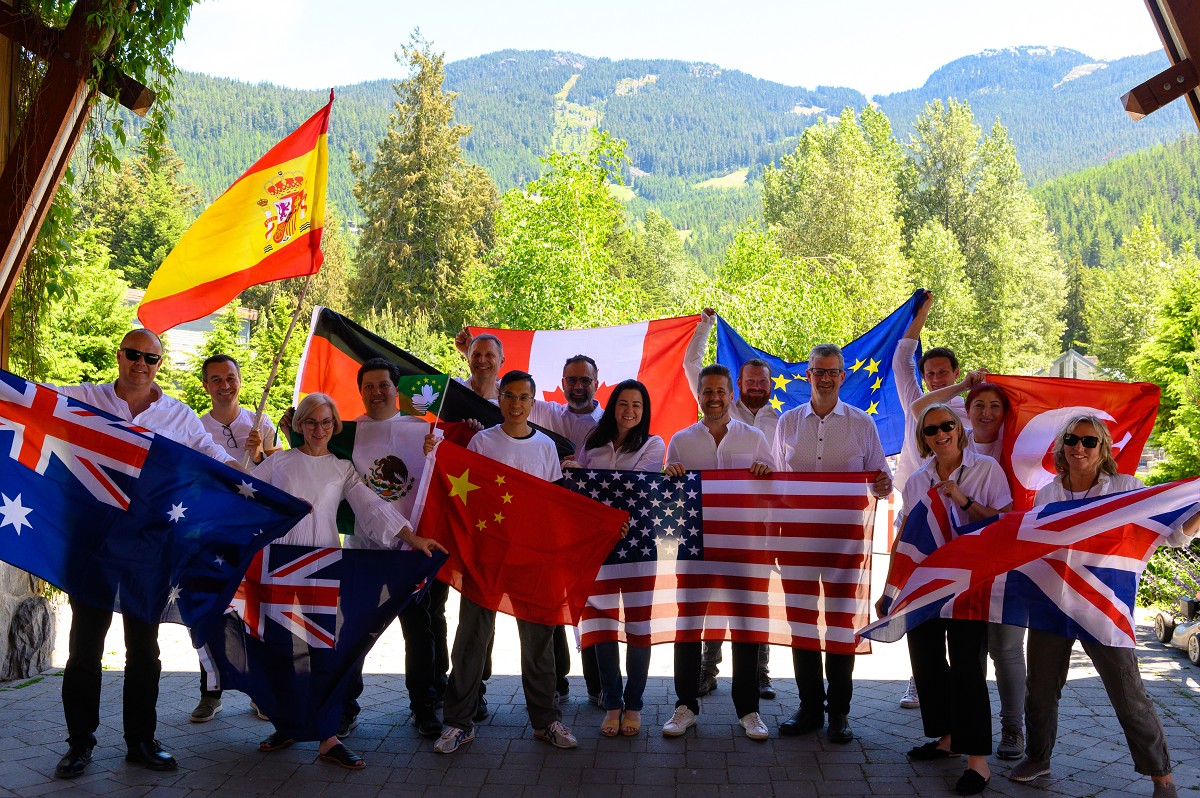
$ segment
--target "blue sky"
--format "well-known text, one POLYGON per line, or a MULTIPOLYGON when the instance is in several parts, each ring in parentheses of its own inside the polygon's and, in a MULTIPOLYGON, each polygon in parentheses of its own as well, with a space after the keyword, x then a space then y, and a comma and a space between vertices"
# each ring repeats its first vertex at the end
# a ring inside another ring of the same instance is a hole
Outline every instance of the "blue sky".
POLYGON ((1002 4, 971 0, 792 0, 788 2, 714 2, 710 0, 609 0, 589 5, 561 0, 444 0, 437 2, 402 0, 205 0, 196 7, 175 57, 180 68, 255 82, 264 81, 300 88, 322 88, 405 74, 393 57, 416 26, 451 61, 503 49, 569 50, 597 58, 652 57, 711 62, 785 84, 802 86, 839 85, 878 95, 920 86, 932 71, 951 60, 986 49, 1020 45, 1050 45, 1074 48, 1098 59, 1110 59, 1162 48, 1142 0, 1006 0, 1002 4))

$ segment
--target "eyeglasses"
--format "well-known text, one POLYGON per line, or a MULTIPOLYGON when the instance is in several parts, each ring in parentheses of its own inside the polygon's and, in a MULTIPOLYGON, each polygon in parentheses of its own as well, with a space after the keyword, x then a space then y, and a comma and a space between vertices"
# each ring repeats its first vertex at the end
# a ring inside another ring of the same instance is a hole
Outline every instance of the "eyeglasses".
POLYGON ((524 403, 531 402, 534 398, 534 396, 530 394, 514 394, 510 392, 500 392, 499 398, 509 401, 524 403))
POLYGON ((949 432, 957 427, 957 422, 953 420, 948 420, 934 426, 934 424, 928 425, 922 428, 922 432, 924 436, 929 437, 936 435, 939 430, 943 432, 949 432))
POLYGON ((222 425, 222 429, 227 441, 226 446, 233 451, 239 448, 230 426, 226 425, 222 425))
POLYGON ((583 376, 578 377, 572 376, 567 376, 563 378, 564 383, 568 385, 579 385, 584 387, 588 387, 592 385, 594 381, 593 377, 583 376))
POLYGON ((331 418, 328 418, 318 421, 314 419, 305 419, 302 426, 310 430, 315 430, 319 428, 323 430, 329 430, 333 428, 334 424, 334 420, 331 418))
POLYGON ((146 364, 152 366, 158 364, 161 360, 162 356, 159 354, 150 353, 131 348, 122 348, 125 358, 132 362, 137 362, 144 358, 146 364))
POLYGON ((828 369, 822 368, 810 368, 807 372, 808 376, 821 379, 827 376, 834 378, 842 374, 844 370, 840 368, 832 368, 828 369))
POLYGON ((1066 446, 1074 446, 1081 443, 1085 449, 1095 449, 1099 444, 1100 438, 1096 436, 1079 436, 1072 433, 1065 433, 1062 437, 1063 444, 1066 446))

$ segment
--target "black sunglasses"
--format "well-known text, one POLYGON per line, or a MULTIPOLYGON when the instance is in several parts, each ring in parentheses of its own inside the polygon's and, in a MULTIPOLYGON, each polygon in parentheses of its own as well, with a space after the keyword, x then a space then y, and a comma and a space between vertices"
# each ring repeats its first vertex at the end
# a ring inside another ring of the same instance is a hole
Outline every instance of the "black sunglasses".
POLYGON ((939 430, 943 432, 949 432, 957 426, 957 422, 953 420, 948 420, 936 425, 928 425, 922 428, 923 435, 927 437, 935 435, 939 430))
POLYGON ((1085 436, 1081 437, 1072 433, 1065 433, 1062 438, 1064 446, 1074 446, 1080 443, 1087 449, 1095 449, 1099 444, 1100 438, 1096 436, 1085 436))
POLYGON ((144 358, 146 363, 151 366, 159 363, 162 357, 160 354, 156 354, 145 352, 131 348, 123 348, 122 350, 127 360, 133 362, 137 362, 144 358))

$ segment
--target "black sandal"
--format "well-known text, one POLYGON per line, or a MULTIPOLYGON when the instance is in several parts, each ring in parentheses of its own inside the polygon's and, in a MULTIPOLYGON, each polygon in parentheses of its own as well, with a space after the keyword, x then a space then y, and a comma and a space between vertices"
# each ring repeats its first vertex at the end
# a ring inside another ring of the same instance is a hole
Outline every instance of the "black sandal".
POLYGON ((976 771, 972 769, 968 768, 964 772, 956 784, 955 791, 960 795, 978 795, 984 791, 990 781, 990 776, 986 778, 976 771))
POLYGON ((273 752, 288 747, 296 741, 282 732, 276 731, 267 738, 260 742, 258 749, 262 752, 273 752))
POLYGON ((907 754, 910 759, 921 761, 928 761, 958 757, 959 753, 948 751, 938 746, 938 741, 931 741, 923 745, 911 749, 907 754))
POLYGON ((362 758, 339 742, 326 752, 318 754, 320 759, 336 764, 343 768, 355 770, 365 768, 365 762, 362 758))

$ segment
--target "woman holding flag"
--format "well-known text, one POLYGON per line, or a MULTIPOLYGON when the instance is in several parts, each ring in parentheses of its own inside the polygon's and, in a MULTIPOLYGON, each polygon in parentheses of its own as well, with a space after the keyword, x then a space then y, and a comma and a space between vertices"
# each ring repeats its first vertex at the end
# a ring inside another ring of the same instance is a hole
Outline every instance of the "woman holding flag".
MULTIPOLYGON (((906 514, 893 552, 885 592, 876 607, 881 616, 896 596, 896 587, 915 565, 953 537, 958 528, 1010 509, 1011 495, 1006 478, 996 460, 967 449, 961 419, 945 404, 927 405, 917 416, 915 444, 925 464, 910 476, 903 489, 906 514), (916 515, 923 515, 926 523, 912 523, 916 515)), ((925 734, 935 739, 908 752, 913 760, 932 760, 968 755, 967 767, 954 789, 962 796, 982 793, 991 778, 987 758, 992 749, 991 712, 984 665, 988 631, 986 622, 934 618, 909 631, 907 637, 913 674, 922 699, 920 708, 925 734)))
MULTIPOLYGON (((1080 641, 1102 681, 1125 734, 1137 773, 1152 777, 1154 798, 1173 798, 1177 795, 1163 726, 1141 680, 1134 648, 1109 645, 1081 637, 1080 641)), ((1034 506, 1097 497, 1141 488, 1144 484, 1136 477, 1119 473, 1112 451, 1112 439, 1107 425, 1094 415, 1079 415, 1067 421, 1054 441, 1053 456, 1057 477, 1038 491, 1034 506)), ((1025 758, 1009 773, 1010 780, 1027 782, 1051 773, 1050 761, 1056 737, 1059 699, 1069 668, 1074 638, 1030 628, 1029 632, 1026 713, 1028 740, 1025 758)), ((1188 519, 1177 519, 1175 532, 1164 540, 1171 546, 1187 546, 1200 524, 1200 513, 1193 513, 1188 519)))
MULTIPOLYGON (((392 548, 405 544, 429 556, 434 551, 446 551, 437 541, 415 535, 407 519, 364 483, 351 462, 337 457, 328 450, 329 440, 343 429, 334 401, 325 394, 315 393, 307 396, 300 402, 291 419, 291 426, 303 434, 304 444, 269 458, 254 469, 254 475, 312 504, 312 512, 275 543, 334 548, 341 545, 336 520, 337 508, 342 500, 349 502, 363 529, 379 547, 392 548)), ((328 734, 323 733, 319 748, 320 758, 348 769, 365 768, 365 760, 343 745, 335 733, 341 712, 328 718, 328 734)), ((272 752, 289 746, 296 741, 279 730, 260 743, 259 751, 272 752)))
MULTIPOLYGON (((666 449, 662 437, 650 435, 651 406, 648 388, 638 380, 629 379, 618 384, 611 394, 602 416, 573 461, 564 462, 564 466, 635 471, 662 472, 666 449)), ((601 694, 606 715, 600 727, 603 736, 637 736, 641 729, 640 716, 651 656, 651 647, 628 644, 626 655, 627 682, 622 692, 618 642, 610 641, 594 645, 602 690, 601 694)))

